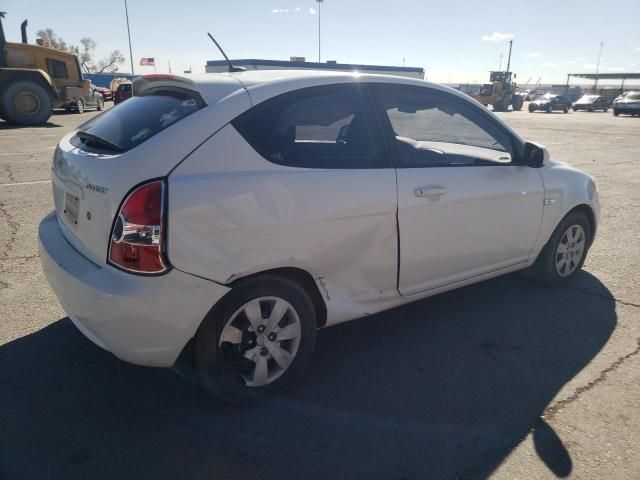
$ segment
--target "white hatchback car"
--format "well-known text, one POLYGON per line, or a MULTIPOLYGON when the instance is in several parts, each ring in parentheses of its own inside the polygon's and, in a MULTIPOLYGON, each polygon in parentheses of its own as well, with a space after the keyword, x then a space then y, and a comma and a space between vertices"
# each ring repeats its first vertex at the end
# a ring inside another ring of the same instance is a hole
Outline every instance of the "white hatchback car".
POLYGON ((39 230, 41 258, 45 275, 73 323, 94 342, 124 360, 142 365, 170 367, 183 360, 191 362, 201 383, 216 396, 235 402, 251 402, 290 382, 304 368, 313 350, 316 330, 516 270, 530 269, 549 285, 564 285, 579 272, 595 234, 599 213, 598 195, 593 179, 563 163, 550 161, 545 148, 523 140, 514 130, 469 97, 443 86, 406 78, 348 73, 300 71, 254 71, 185 78, 161 75, 146 76, 133 82, 134 98, 86 122, 60 140, 52 166, 55 211, 43 220, 39 230))

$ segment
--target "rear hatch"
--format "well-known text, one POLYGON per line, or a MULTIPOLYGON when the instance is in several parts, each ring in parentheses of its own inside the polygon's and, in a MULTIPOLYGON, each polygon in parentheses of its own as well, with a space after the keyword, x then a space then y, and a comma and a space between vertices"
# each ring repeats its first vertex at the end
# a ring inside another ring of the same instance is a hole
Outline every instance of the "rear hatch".
MULTIPOLYGON (((209 95, 205 100, 194 82, 179 77, 152 76, 134 81, 133 98, 93 118, 62 138, 54 154, 52 176, 55 209, 60 227, 67 240, 79 251, 98 265, 106 264, 111 229, 114 219, 125 196, 136 186, 151 179, 165 177, 183 159, 215 131, 210 108, 204 108, 217 100, 209 95)), ((240 88, 238 81, 221 76, 217 95, 222 99, 240 88)))

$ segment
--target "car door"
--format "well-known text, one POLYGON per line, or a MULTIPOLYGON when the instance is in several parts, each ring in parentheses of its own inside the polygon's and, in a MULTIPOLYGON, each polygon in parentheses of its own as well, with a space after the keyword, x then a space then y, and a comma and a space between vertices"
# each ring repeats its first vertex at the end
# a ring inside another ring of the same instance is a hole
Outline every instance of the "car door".
POLYGON ((85 104, 85 107, 88 108, 95 107, 96 105, 95 95, 96 95, 95 87, 92 84, 89 94, 83 97, 83 100, 85 104))
POLYGON ((527 262, 537 237, 542 218, 544 188, 538 170, 517 163, 520 142, 488 112, 455 95, 426 87, 385 84, 371 87, 397 171, 400 260, 399 264, 398 289, 404 295, 414 294, 527 262))

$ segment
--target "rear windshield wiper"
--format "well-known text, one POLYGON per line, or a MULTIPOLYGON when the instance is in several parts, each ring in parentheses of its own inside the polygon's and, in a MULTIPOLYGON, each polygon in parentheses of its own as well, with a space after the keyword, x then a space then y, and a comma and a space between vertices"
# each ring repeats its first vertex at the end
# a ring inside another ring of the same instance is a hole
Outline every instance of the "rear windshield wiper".
POLYGON ((124 151, 124 148, 116 144, 95 135, 85 131, 78 131, 76 134, 77 137, 89 146, 100 148, 100 147, 115 151, 121 152, 124 151))

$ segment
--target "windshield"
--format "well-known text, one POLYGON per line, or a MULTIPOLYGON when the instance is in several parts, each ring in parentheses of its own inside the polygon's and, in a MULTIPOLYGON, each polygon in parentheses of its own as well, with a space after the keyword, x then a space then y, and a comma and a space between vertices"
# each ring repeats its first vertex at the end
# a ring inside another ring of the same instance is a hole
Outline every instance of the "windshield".
POLYGON ((631 100, 636 101, 640 100, 640 92, 638 93, 632 93, 626 96, 625 99, 627 100, 631 100))
POLYGON ((104 150, 123 152, 134 148, 161 131, 200 109, 205 105, 200 96, 196 93, 179 89, 162 89, 143 96, 136 96, 96 117, 88 122, 82 125, 72 143, 79 148, 88 147, 104 150))
POLYGON ((591 103, 597 100, 599 97, 595 95, 585 95, 579 99, 578 102, 587 102, 591 103))

